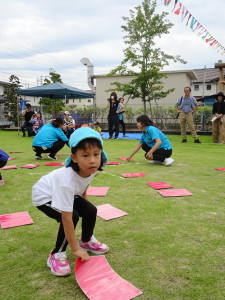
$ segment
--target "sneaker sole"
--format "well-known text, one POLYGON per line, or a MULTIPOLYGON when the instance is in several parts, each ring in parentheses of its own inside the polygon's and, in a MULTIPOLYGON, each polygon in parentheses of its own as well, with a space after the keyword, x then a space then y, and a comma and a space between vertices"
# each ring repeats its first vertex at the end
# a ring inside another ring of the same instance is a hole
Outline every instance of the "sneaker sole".
POLYGON ((79 245, 79 248, 85 251, 90 252, 94 254, 101 254, 99 255, 107 253, 109 250, 110 249, 103 251, 97 251, 89 249, 84 248, 79 245))
POLYGON ((65 277, 71 275, 71 271, 66 274, 60 274, 53 271, 55 270, 53 270, 49 261, 49 257, 47 260, 47 266, 51 269, 51 273, 56 276, 61 277, 65 277))

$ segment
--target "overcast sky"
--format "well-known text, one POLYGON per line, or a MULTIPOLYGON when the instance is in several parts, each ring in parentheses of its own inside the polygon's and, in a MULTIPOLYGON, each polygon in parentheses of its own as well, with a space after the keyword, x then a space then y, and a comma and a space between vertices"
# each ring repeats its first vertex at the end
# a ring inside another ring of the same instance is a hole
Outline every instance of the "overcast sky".
MULTIPOLYGON (((123 51, 124 47, 123 38, 124 34, 120 26, 124 24, 122 16, 130 16, 129 10, 141 4, 142 0, 115 0, 111 1, 105 0, 37 0, 10 0, 0 2, 1 7, 0 28, 0 81, 7 81, 11 74, 17 75, 24 87, 40 85, 42 79, 49 74, 49 69, 52 68, 60 74, 64 83, 83 89, 87 89, 87 69, 79 60, 84 57, 88 57, 94 65, 94 74, 105 74, 120 63, 123 58, 123 51)), ((174 0, 167 8, 161 0, 157 0, 157 12, 165 11, 169 13, 167 19, 174 24, 169 34, 163 36, 157 45, 168 54, 179 55, 187 62, 186 66, 180 63, 171 63, 167 70, 174 70, 213 67, 217 61, 225 58, 209 45, 186 25, 186 20, 181 23, 181 17, 176 15, 172 11, 174 0)), ((215 39, 225 46, 225 35, 224 22, 225 0, 208 1, 202 0, 180 0, 186 8, 215 39)))

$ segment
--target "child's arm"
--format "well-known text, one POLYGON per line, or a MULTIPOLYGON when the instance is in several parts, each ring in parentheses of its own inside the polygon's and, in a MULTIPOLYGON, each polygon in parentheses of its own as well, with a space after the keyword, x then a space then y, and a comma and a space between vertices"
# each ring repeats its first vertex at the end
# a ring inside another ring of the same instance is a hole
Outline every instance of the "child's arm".
POLYGON ((140 142, 134 150, 128 158, 127 156, 127 161, 129 161, 139 150, 142 146, 142 142, 141 144, 140 142))
POLYGON ((72 219, 72 212, 67 212, 63 211, 61 212, 62 216, 62 221, 66 238, 71 248, 73 254, 78 257, 81 258, 81 261, 85 261, 89 260, 89 256, 87 252, 79 248, 77 241, 75 237, 74 231, 74 227, 72 219))

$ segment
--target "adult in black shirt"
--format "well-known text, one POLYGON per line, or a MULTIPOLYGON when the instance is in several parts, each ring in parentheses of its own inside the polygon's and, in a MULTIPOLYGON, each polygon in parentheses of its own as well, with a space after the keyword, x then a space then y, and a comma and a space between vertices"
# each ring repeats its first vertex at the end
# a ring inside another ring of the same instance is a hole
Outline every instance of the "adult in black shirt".
POLYGON ((21 131, 23 132, 23 137, 25 137, 26 136, 25 129, 27 129, 28 135, 29 136, 33 136, 33 124, 30 122, 34 113, 31 109, 31 105, 28 103, 24 106, 26 107, 25 112, 24 110, 22 114, 25 120, 21 127, 21 131))
POLYGON ((219 92, 216 96, 216 100, 213 105, 212 114, 213 112, 214 117, 212 120, 212 134, 213 142, 215 143, 219 143, 223 144, 225 141, 225 103, 224 101, 225 97, 223 93, 221 92, 219 92))
POLYGON ((119 119, 117 111, 117 109, 119 102, 117 99, 117 95, 116 92, 112 92, 109 99, 108 98, 107 108, 109 108, 108 121, 108 127, 109 135, 109 139, 111 139, 113 138, 113 134, 115 131, 115 135, 114 139, 118 139, 119 133, 119 119))

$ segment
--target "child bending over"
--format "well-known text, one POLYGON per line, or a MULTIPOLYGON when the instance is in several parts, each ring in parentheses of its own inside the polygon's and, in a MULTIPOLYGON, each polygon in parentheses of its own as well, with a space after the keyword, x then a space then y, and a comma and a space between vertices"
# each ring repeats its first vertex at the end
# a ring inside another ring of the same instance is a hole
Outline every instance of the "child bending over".
POLYGON ((55 219, 59 224, 59 228, 57 237, 55 247, 50 253, 47 261, 47 265, 51 270, 52 274, 58 276, 66 276, 71 274, 71 269, 66 254, 67 245, 69 244, 74 256, 78 257, 83 261, 90 260, 87 251, 96 254, 103 254, 110 250, 108 246, 99 242, 93 235, 96 220, 97 208, 87 200, 86 190, 93 178, 102 167, 107 164, 107 156, 103 148, 103 142, 98 132, 88 127, 84 127, 78 129, 71 135, 69 145, 71 149, 71 154, 65 162, 65 166, 59 169, 55 170, 44 176, 33 186, 32 193, 32 201, 35 206, 49 217, 55 219), (74 233, 74 231, 80 216, 82 219, 82 235, 78 242, 74 233))

